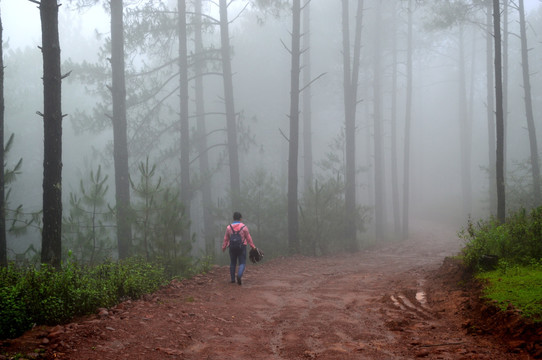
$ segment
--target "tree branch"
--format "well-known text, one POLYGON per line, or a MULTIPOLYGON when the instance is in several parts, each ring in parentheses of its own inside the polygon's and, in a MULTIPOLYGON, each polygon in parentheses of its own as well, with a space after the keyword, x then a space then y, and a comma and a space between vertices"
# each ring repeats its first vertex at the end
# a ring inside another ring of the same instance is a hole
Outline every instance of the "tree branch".
POLYGON ((310 4, 311 0, 307 0, 307 2, 299 9, 302 10, 307 6, 310 4))
POLYGON ((249 3, 248 1, 245 5, 233 19, 228 22, 228 24, 233 23, 236 19, 240 17, 240 16, 245 10, 248 7, 249 3))
POLYGON ((290 141, 287 137, 282 131, 279 127, 279 130, 280 134, 284 137, 287 142, 291 142, 290 141))
POLYGON ((215 25, 219 25, 221 23, 217 19, 209 15, 203 13, 199 13, 187 11, 186 13, 190 15, 200 15, 205 18, 211 21, 211 23, 215 25))
POLYGON ((282 38, 280 41, 281 43, 288 52, 288 53, 292 54, 291 50, 287 47, 287 46, 282 40, 282 38))
POLYGON ((309 82, 309 83, 299 90, 299 94, 300 93, 311 85, 316 81, 328 73, 321 73, 319 76, 309 82))
POLYGON ((227 146, 227 143, 224 143, 220 144, 215 144, 206 148, 204 152, 200 153, 188 163, 191 165, 203 155, 203 153, 209 152, 212 149, 216 147, 220 147, 225 146, 223 147, 227 146))
POLYGON ((70 76, 70 75, 72 71, 70 70, 69 72, 61 76, 61 79, 63 79, 69 76, 70 76))

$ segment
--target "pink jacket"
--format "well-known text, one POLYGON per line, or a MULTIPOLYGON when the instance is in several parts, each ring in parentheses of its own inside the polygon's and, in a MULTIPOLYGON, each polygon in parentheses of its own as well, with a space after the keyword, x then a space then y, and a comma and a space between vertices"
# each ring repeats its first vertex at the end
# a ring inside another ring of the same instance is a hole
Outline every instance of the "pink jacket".
MULTIPOLYGON (((242 237, 244 246, 245 245, 249 244, 251 248, 255 248, 255 246, 252 239, 248 229, 245 224, 244 224, 240 222, 236 222, 232 224, 231 224, 234 230, 234 231, 238 232, 241 227, 245 226, 241 231, 240 233, 242 237)), ((223 241, 222 248, 223 252, 229 245, 229 239, 232 232, 230 225, 228 225, 226 229, 226 230, 223 241)))

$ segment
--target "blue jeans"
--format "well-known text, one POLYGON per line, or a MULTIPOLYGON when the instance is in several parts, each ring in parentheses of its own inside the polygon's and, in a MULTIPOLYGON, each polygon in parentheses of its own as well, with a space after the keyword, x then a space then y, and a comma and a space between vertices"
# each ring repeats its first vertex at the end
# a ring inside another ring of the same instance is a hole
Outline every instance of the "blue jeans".
POLYGON ((235 280, 235 273, 237 262, 239 262, 239 267, 237 277, 240 278, 242 277, 246 264, 246 245, 244 245, 239 249, 235 250, 229 249, 230 261, 230 269, 231 281, 234 282, 235 280))

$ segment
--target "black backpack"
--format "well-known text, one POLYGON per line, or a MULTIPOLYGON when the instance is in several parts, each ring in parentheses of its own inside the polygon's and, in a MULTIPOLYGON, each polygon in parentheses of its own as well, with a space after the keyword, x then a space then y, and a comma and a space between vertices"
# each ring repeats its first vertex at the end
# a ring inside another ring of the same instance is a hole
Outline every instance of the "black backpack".
POLYGON ((230 227, 232 231, 232 233, 230 236, 229 243, 230 249, 234 250, 238 250, 242 248, 243 242, 242 237, 240 233, 245 226, 244 224, 237 232, 234 230, 232 225, 230 223, 230 227))

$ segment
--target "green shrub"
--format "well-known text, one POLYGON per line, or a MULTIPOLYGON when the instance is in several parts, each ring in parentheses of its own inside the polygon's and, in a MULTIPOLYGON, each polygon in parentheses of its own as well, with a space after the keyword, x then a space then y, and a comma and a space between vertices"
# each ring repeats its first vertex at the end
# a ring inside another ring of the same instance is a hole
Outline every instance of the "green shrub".
POLYGON ((154 291, 165 282, 164 269, 162 265, 152 264, 146 262, 141 258, 130 258, 120 263, 123 265, 119 267, 119 277, 120 283, 117 283, 118 295, 119 299, 126 298, 137 298, 144 294, 154 291))
POLYGON ((43 265, 39 269, 33 268, 17 268, 12 265, 0 269, 0 338, 10 338, 18 336, 36 324, 54 325, 67 322, 75 316, 88 314, 93 312, 100 307, 109 307, 126 299, 136 299, 147 293, 153 292, 167 281, 163 265, 147 263, 140 258, 131 258, 117 263, 109 262, 93 267, 80 267, 77 263, 71 262, 64 264, 62 270, 58 271, 49 266, 43 265))
POLYGON ((17 296, 17 292, 11 287, 0 287, 0 338, 12 338, 19 335, 32 326, 33 322, 27 315, 23 304, 17 296))
POLYGON ((494 218, 474 224, 469 220, 467 228, 462 230, 458 235, 465 241, 465 245, 462 251, 463 259, 466 266, 475 271, 484 270, 482 258, 489 256, 494 256, 509 263, 526 265, 533 260, 542 259, 542 206, 531 210, 529 214, 526 209, 521 209, 511 215, 507 218, 505 223, 501 224, 494 218))

